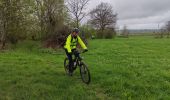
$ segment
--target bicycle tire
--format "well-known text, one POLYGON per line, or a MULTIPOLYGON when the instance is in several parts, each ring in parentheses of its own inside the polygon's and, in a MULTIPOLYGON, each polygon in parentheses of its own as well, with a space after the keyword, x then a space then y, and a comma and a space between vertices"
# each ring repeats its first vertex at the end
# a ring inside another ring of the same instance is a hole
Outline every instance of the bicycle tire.
POLYGON ((64 68, 67 75, 69 74, 69 69, 68 62, 68 58, 65 58, 64 63, 64 68))
POLYGON ((91 80, 90 72, 88 68, 85 63, 81 62, 80 67, 80 72, 81 78, 84 83, 89 84, 91 80), (86 75, 86 76, 85 77, 85 75, 86 75), (86 80, 86 78, 87 78, 87 79, 86 80))

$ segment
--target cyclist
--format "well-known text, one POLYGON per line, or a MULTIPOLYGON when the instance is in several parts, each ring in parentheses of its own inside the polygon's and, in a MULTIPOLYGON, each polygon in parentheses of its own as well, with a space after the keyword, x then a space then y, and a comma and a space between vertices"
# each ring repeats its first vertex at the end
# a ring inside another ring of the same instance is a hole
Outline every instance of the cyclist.
POLYGON ((76 50, 78 42, 84 50, 84 52, 88 51, 86 46, 80 37, 78 36, 79 30, 78 28, 74 28, 72 32, 67 38, 64 46, 66 54, 68 58, 69 62, 69 73, 71 76, 73 71, 72 66, 73 66, 72 55, 73 53, 75 56, 79 56, 79 54, 78 53, 74 53, 76 50))

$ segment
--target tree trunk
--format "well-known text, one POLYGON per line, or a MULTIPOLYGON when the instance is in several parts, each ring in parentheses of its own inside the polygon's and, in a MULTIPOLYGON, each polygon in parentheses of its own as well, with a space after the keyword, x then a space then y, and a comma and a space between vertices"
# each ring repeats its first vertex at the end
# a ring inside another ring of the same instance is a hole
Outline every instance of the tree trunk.
POLYGON ((79 19, 77 17, 76 22, 76 27, 79 28, 79 19))
POLYGON ((169 38, 170 36, 170 32, 167 33, 167 38, 169 38))
POLYGON ((4 49, 6 44, 5 34, 3 30, 1 40, 1 48, 0 49, 4 49))
POLYGON ((0 49, 4 49, 6 44, 6 30, 5 32, 6 28, 6 25, 4 21, 3 22, 2 34, 1 39, 1 48, 0 49))

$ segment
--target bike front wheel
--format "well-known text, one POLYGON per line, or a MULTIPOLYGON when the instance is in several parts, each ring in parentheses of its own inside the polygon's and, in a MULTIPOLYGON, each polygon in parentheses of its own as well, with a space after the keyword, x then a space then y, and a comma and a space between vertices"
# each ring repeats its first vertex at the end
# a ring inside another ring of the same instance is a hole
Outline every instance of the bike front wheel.
POLYGON ((89 84, 91 80, 90 73, 89 69, 88 68, 85 63, 82 62, 80 65, 80 74, 83 82, 87 84, 89 84))

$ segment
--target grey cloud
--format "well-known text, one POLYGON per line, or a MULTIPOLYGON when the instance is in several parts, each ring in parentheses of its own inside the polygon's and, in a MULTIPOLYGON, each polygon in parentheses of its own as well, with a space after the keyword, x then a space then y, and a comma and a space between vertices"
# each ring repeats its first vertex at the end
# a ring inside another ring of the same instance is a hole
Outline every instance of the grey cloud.
POLYGON ((123 24, 123 23, 127 24, 126 23, 136 24, 136 23, 140 24, 144 24, 149 23, 147 24, 152 23, 158 23, 167 22, 165 21, 170 20, 170 11, 168 12, 160 15, 154 16, 145 17, 141 18, 137 18, 129 19, 119 20, 119 23, 123 24))
POLYGON ((151 27, 157 27, 157 24, 161 23, 165 23, 166 21, 170 20, 170 0, 91 0, 91 1, 88 6, 90 8, 88 8, 89 10, 93 8, 101 2, 106 2, 110 3, 113 7, 113 8, 118 14, 118 25, 121 26, 126 25, 124 24, 131 26, 131 28, 137 26, 143 28, 150 26, 151 27))
POLYGON ((125 0, 127 1, 123 0, 114 0, 112 1, 112 5, 113 5, 117 6, 115 7, 119 15, 119 18, 122 19, 139 18, 147 17, 152 16, 159 15, 165 13, 169 10, 170 10, 170 5, 169 7, 170 1, 170 0, 125 0))

